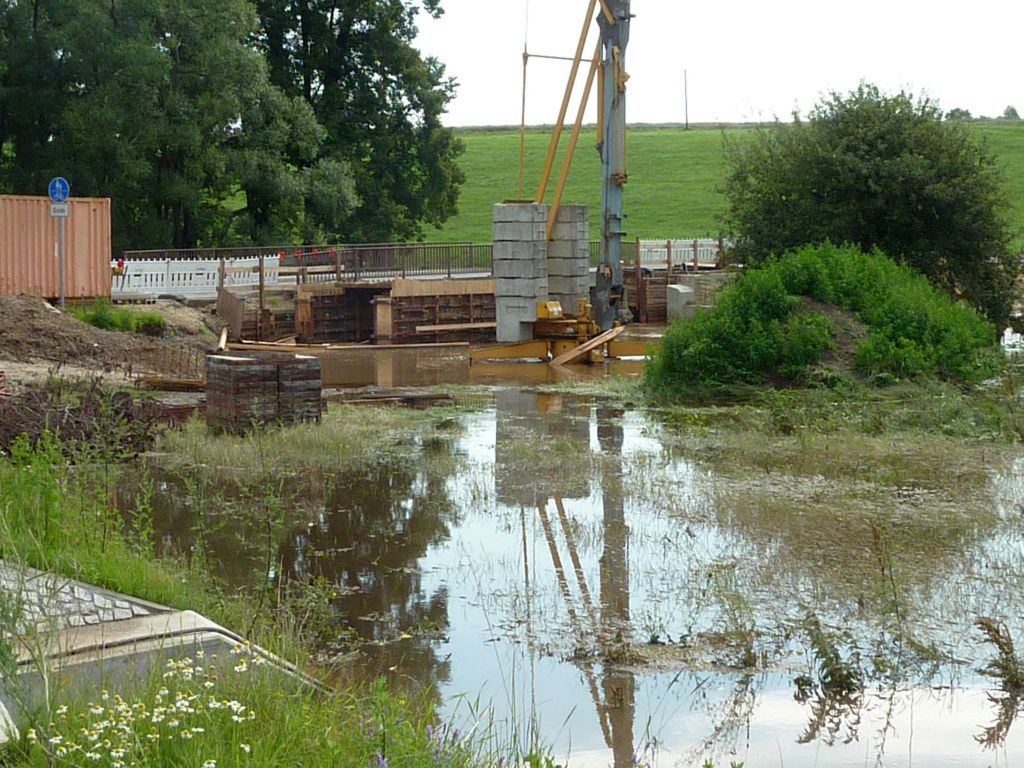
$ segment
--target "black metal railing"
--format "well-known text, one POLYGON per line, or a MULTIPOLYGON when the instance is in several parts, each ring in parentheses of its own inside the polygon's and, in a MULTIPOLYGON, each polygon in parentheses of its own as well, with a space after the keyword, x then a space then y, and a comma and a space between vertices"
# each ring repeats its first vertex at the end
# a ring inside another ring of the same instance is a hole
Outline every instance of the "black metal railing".
POLYGON ((472 274, 490 274, 492 270, 492 244, 454 243, 413 243, 400 244, 258 247, 193 249, 163 249, 139 251, 126 251, 123 255, 126 261, 151 260, 186 261, 209 260, 213 261, 278 257, 282 267, 309 270, 306 274, 310 281, 342 279, 382 279, 399 277, 433 275, 448 276, 472 274))

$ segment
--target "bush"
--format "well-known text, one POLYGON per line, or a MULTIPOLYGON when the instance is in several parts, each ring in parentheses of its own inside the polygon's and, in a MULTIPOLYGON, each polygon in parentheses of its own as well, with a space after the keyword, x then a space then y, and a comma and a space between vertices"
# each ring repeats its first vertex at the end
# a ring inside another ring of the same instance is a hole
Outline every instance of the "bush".
POLYGON ((928 277, 934 285, 965 299, 999 325, 1005 324, 1011 310, 1019 261, 1009 252, 1008 203, 1003 174, 993 154, 960 122, 944 120, 936 104, 904 93, 889 96, 864 83, 850 94, 833 94, 816 105, 807 119, 759 130, 751 140, 733 144, 725 192, 729 203, 728 221, 736 237, 736 254, 748 265, 758 265, 770 256, 810 243, 850 242, 867 251, 877 248, 928 277))
POLYGON ((802 297, 847 310, 867 327, 868 337, 855 343, 854 358, 857 370, 868 376, 907 378, 930 376, 973 384, 997 371, 998 357, 995 327, 963 302, 955 302, 934 288, 926 278, 878 253, 867 254, 852 246, 837 247, 827 243, 821 246, 810 246, 767 261, 762 267, 752 268, 723 292, 718 305, 712 310, 698 313, 691 321, 676 321, 647 368, 647 383, 655 389, 761 383, 774 375, 797 381, 818 363, 833 344, 836 331, 830 319, 820 312, 797 312, 802 297))
POLYGON ((110 302, 104 299, 98 299, 92 305, 80 307, 70 307, 70 313, 75 317, 83 322, 105 330, 140 333, 152 336, 160 336, 166 328, 166 322, 163 316, 153 312, 137 313, 125 308, 114 307, 110 302))

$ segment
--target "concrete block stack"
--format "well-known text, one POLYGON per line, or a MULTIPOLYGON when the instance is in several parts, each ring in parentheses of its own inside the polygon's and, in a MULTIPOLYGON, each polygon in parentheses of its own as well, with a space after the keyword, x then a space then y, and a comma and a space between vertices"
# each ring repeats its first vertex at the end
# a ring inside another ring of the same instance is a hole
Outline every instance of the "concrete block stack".
POLYGON ((321 369, 319 358, 306 356, 279 354, 256 357, 236 355, 211 355, 207 357, 206 421, 214 428, 233 433, 242 433, 257 425, 273 423, 290 424, 306 421, 319 421, 321 417, 321 369))
POLYGON ((550 299, 560 302, 566 316, 575 316, 579 299, 589 300, 591 280, 589 269, 589 229, 588 210, 585 205, 567 204, 560 207, 552 235, 552 241, 548 243, 547 266, 550 299))
POLYGON ((531 340, 533 336, 532 324, 537 318, 537 302, 546 300, 549 294, 548 269, 548 248, 546 226, 549 208, 546 204, 513 203, 495 205, 493 211, 493 257, 495 284, 496 336, 498 343, 512 343, 531 340))

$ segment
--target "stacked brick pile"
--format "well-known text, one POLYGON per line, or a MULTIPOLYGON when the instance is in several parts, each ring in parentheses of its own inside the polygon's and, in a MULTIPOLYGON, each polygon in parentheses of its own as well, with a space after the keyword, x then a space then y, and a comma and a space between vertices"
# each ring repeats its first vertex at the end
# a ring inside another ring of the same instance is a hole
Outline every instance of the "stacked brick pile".
POLYGON ((234 433, 244 432, 253 426, 271 423, 291 424, 307 421, 319 421, 321 417, 321 369, 319 358, 298 355, 277 354, 256 356, 211 355, 207 357, 206 416, 208 423, 215 428, 234 433))
POLYGON ((549 208, 546 204, 496 204, 493 210, 493 265, 495 281, 496 335, 498 343, 513 343, 532 339, 532 323, 537 320, 537 301, 547 299, 549 287, 548 278, 546 225, 549 208))
POLYGON ((589 301, 591 280, 589 269, 589 231, 588 210, 585 205, 571 204, 560 207, 547 252, 547 269, 550 300, 559 301, 565 314, 571 316, 576 315, 579 298, 589 301))

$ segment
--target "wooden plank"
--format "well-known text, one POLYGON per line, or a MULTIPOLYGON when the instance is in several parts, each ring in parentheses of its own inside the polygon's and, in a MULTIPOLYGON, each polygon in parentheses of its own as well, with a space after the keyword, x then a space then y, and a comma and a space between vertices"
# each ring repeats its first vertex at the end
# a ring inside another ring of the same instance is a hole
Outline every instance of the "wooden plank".
POLYGON ((625 326, 619 326, 602 333, 577 347, 557 357, 550 361, 550 365, 555 366, 559 366, 574 362, 585 356, 591 351, 614 339, 620 335, 625 331, 625 326))
POLYGON ((230 331, 232 338, 238 339, 242 338, 242 328, 244 312, 244 301, 235 296, 230 290, 220 288, 218 294, 217 315, 230 331))
POLYGON ((425 280, 397 279, 392 283, 391 294, 392 298, 408 297, 457 296, 477 294, 495 294, 495 281, 491 279, 441 280, 425 280))
POLYGON ((270 342, 262 342, 244 341, 240 343, 228 343, 228 351, 258 351, 300 353, 304 352, 313 353, 328 351, 352 351, 375 352, 393 350, 435 349, 450 349, 455 350, 466 349, 470 346, 468 342, 393 344, 374 345, 370 344, 347 345, 337 344, 281 344, 270 342))
POLYGON ((496 329, 497 322, 471 322, 469 323, 462 323, 416 326, 416 333, 458 332, 459 331, 496 329))

